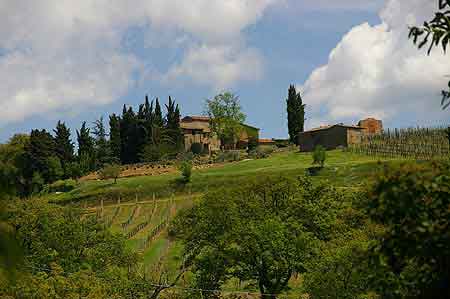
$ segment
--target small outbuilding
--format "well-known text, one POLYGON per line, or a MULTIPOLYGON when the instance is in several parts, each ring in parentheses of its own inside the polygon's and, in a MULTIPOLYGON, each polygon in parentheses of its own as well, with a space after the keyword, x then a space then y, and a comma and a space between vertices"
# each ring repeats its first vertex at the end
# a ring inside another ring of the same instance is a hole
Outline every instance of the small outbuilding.
POLYGON ((353 126, 341 124, 335 124, 337 125, 325 126, 321 127, 309 130, 310 131, 301 132, 298 137, 300 151, 304 152, 308 152, 313 151, 316 146, 320 145, 328 150, 335 149, 339 147, 347 147, 352 144, 356 144, 361 142, 364 132, 365 128, 360 126, 353 126))

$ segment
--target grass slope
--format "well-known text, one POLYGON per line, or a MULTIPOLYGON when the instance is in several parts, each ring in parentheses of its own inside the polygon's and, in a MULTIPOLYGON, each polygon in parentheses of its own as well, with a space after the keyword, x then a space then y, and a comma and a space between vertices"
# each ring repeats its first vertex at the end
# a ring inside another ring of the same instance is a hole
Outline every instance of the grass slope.
MULTIPOLYGON (((179 174, 166 174, 158 176, 144 176, 119 179, 115 185, 112 181, 84 181, 75 189, 70 192, 61 194, 52 194, 48 196, 49 200, 62 203, 68 202, 80 204, 97 205, 100 198, 106 202, 117 201, 120 196, 122 201, 133 200, 137 197, 139 201, 151 200, 154 193, 157 198, 165 198, 177 194, 186 194, 190 192, 203 192, 218 187, 238 185, 244 181, 265 175, 297 175, 304 174, 306 169, 312 165, 311 153, 300 153, 291 151, 275 154, 269 158, 265 159, 241 161, 227 164, 221 167, 215 167, 193 172, 191 183, 187 186, 176 185, 175 181, 179 174)), ((324 169, 313 180, 327 180, 336 186, 345 187, 358 185, 365 182, 377 169, 380 158, 365 156, 336 150, 327 152, 327 158, 324 169)), ((390 161, 395 163, 401 160, 390 161)))

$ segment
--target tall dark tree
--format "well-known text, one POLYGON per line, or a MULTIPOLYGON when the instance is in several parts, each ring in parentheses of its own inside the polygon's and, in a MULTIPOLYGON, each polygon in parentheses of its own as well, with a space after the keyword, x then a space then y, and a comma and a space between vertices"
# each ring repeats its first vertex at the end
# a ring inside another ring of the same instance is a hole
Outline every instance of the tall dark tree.
POLYGON ((287 105, 288 129, 290 140, 293 143, 298 144, 298 134, 304 131, 305 113, 305 105, 302 100, 300 93, 297 93, 296 89, 294 85, 290 85, 288 92, 288 97, 286 101, 287 105))
POLYGON ((78 155, 78 159, 82 168, 82 172, 85 173, 91 171, 95 169, 95 156, 94 139, 90 135, 90 129, 86 127, 86 122, 83 122, 81 127, 79 131, 77 129, 78 155))
POLYGON ((138 161, 138 154, 137 143, 138 139, 137 132, 137 119, 132 107, 126 108, 125 104, 122 117, 120 125, 121 145, 121 163, 126 164, 134 163, 138 161))
POLYGON ((152 138, 153 118, 154 117, 153 112, 154 114, 153 107, 153 100, 150 104, 148 97, 148 95, 147 94, 145 98, 144 109, 145 129, 146 130, 145 143, 146 144, 152 143, 151 142, 152 138))
POLYGON ((163 128, 163 120, 162 111, 159 103, 159 99, 157 97, 156 99, 155 108, 153 118, 153 125, 161 128, 162 126, 163 128))
POLYGON ((30 185, 29 192, 39 190, 33 190, 32 183, 35 178, 39 177, 44 181, 39 184, 51 182, 59 178, 62 174, 61 164, 57 156, 55 142, 51 134, 44 130, 32 130, 30 136, 29 142, 26 146, 25 151, 25 161, 26 169, 24 170, 24 174, 30 185))
POLYGON ((121 121, 120 117, 115 114, 113 114, 109 116, 110 135, 109 144, 110 151, 113 161, 117 163, 118 162, 120 161, 121 153, 121 144, 120 125, 120 121, 121 121))
POLYGON ((167 112, 165 120, 165 128, 170 139, 173 144, 178 148, 181 146, 182 138, 182 132, 180 126, 180 115, 179 106, 175 103, 169 95, 169 103, 165 105, 167 112))
POLYGON ((74 157, 74 147, 73 143, 70 138, 71 135, 70 130, 65 124, 64 122, 58 121, 58 122, 54 130, 55 138, 54 136, 56 154, 59 159, 64 170, 66 169, 67 164, 73 161, 74 157))
POLYGON ((105 164, 111 162, 111 154, 109 149, 106 130, 104 124, 103 117, 101 117, 93 123, 92 132, 95 137, 94 142, 95 146, 96 162, 96 168, 102 167, 105 164))

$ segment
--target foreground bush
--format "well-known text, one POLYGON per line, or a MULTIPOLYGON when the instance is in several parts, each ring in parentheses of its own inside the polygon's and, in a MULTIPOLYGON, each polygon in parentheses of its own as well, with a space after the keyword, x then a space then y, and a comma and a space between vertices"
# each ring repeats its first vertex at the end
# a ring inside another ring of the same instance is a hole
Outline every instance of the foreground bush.
POLYGON ((386 167, 383 173, 379 175, 369 195, 368 213, 373 221, 384 226, 385 231, 374 251, 376 257, 377 265, 385 270, 386 276, 378 282, 378 286, 383 294, 384 298, 450 298, 450 163, 436 162, 429 164, 407 164, 397 167, 386 167))

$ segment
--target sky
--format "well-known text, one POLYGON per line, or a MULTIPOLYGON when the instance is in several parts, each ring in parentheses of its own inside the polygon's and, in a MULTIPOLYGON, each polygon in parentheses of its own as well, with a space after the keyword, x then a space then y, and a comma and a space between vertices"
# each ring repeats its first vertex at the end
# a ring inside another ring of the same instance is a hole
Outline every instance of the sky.
POLYGON ((231 91, 239 96, 248 124, 261 128, 261 138, 287 138, 286 101, 288 86, 295 83, 307 106, 306 128, 340 122, 353 124, 366 117, 382 118, 385 127, 434 126, 447 124, 450 111, 440 110, 440 90, 447 86, 450 59, 437 48, 428 57, 425 50, 418 50, 407 37, 409 26, 420 24, 433 16, 438 1, 420 0, 138 0, 131 1, 112 0, 0 0, 0 142, 4 142, 15 133, 27 133, 33 128, 44 128, 51 131, 58 120, 63 120, 74 131, 85 121, 90 124, 101 116, 107 119, 109 114, 121 112, 123 104, 138 106, 147 93, 152 100, 157 97, 165 103, 169 95, 177 101, 183 115, 203 113, 205 100, 223 91, 231 91))

